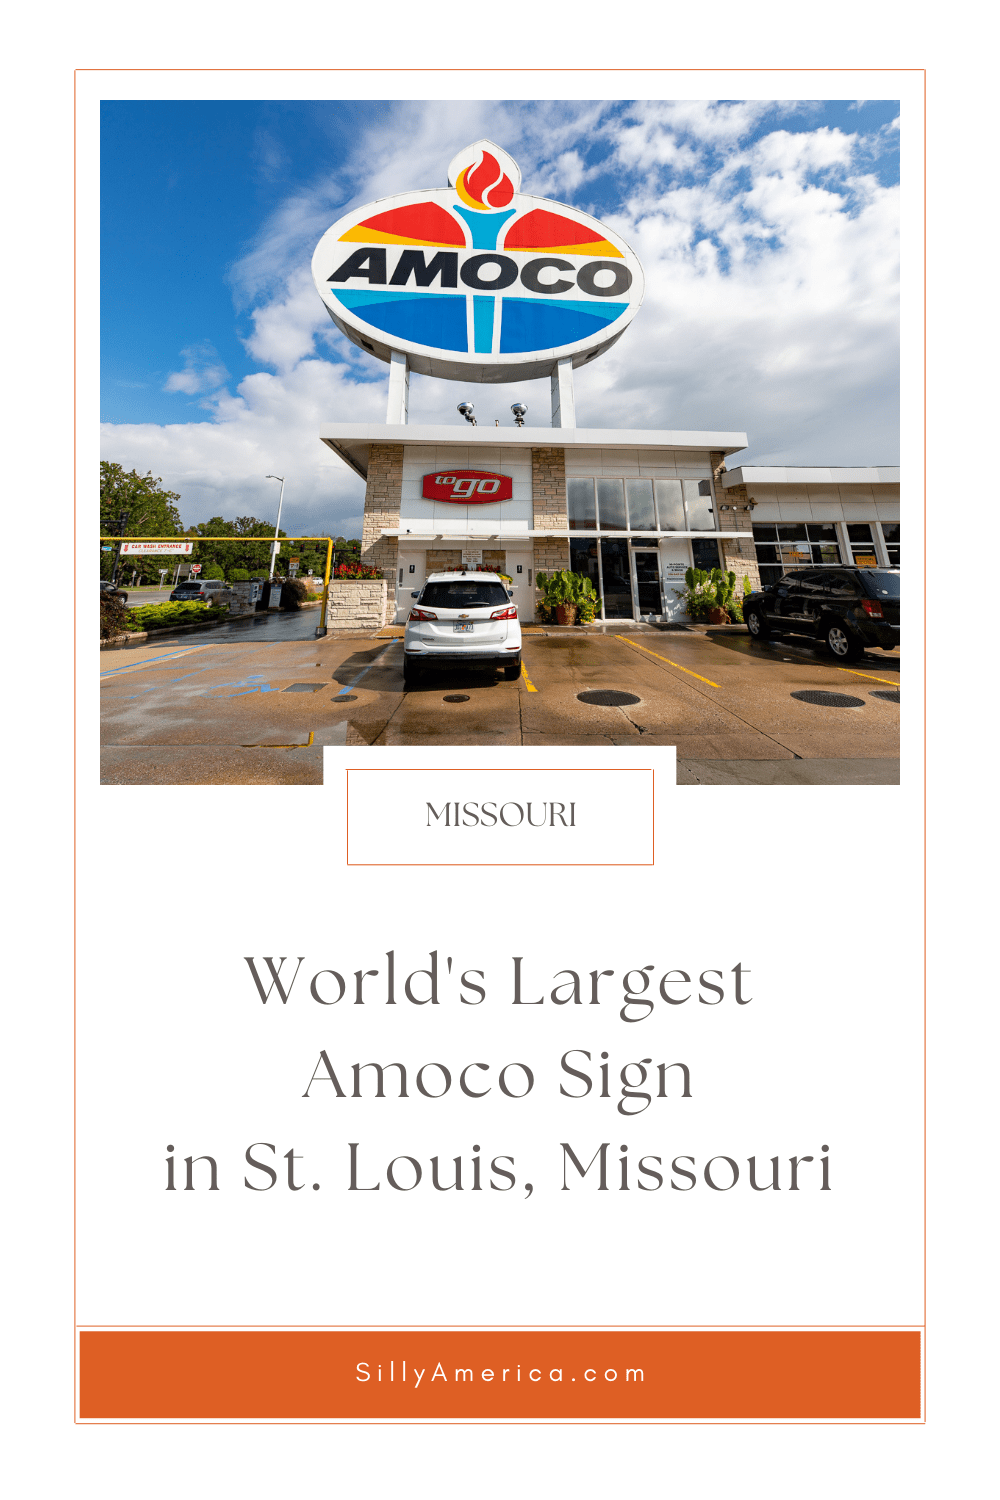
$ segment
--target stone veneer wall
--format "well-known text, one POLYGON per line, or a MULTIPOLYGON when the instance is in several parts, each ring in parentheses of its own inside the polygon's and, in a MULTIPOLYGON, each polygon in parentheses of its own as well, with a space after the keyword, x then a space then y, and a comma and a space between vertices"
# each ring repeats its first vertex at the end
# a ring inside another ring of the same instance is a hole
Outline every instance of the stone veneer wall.
POLYGON ((425 576, 433 572, 449 569, 460 569, 462 565, 462 549, 429 548, 426 553, 425 576))
POLYGON ((715 501, 720 529, 747 532, 747 540, 724 539, 720 541, 724 568, 735 573, 737 578, 737 596, 741 594, 743 577, 749 578, 752 591, 761 587, 752 530, 752 511, 741 508, 749 504, 745 484, 723 490, 721 478, 726 469, 725 456, 718 452, 710 454, 716 497, 715 501), (723 512, 718 508, 729 504, 730 510, 723 512))
POLYGON ((506 572, 506 551, 496 549, 484 549, 482 555, 483 568, 500 572, 506 572))
POLYGON ((388 594, 386 581, 377 579, 357 580, 344 579, 331 581, 329 588, 327 615, 327 630, 380 630, 385 623, 387 597, 395 598, 395 588, 388 594))
POLYGON ((363 525, 361 561, 378 569, 384 576, 390 597, 395 598, 398 543, 396 538, 383 538, 379 535, 384 528, 399 528, 400 521, 403 457, 402 444, 373 443, 370 450, 363 525))
MULTIPOLYGON (((553 447, 531 449, 532 473, 533 530, 568 531, 567 497, 564 449, 553 447)), ((537 537, 533 538, 533 555, 534 577, 540 571, 548 572, 570 567, 569 541, 565 536, 537 537)), ((536 605, 540 597, 536 591, 536 605)))

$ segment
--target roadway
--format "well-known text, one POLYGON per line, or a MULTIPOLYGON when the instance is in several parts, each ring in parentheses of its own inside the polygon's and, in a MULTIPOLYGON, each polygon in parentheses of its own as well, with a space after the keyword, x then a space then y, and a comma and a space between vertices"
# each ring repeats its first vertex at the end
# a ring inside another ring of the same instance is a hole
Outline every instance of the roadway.
POLYGON ((106 784, 320 784, 323 745, 676 745, 681 784, 896 784, 899 776, 899 655, 873 651, 845 666, 806 640, 788 637, 757 644, 743 631, 671 631, 612 625, 596 630, 525 627, 522 678, 511 682, 480 671, 454 670, 427 678, 413 689, 403 689, 401 629, 365 636, 335 635, 314 639, 315 613, 306 611, 238 620, 214 630, 101 653, 102 782, 106 784), (619 707, 583 704, 578 693, 608 688, 633 693, 639 702, 619 707), (814 691, 852 698, 846 707, 803 701, 793 694, 814 691))

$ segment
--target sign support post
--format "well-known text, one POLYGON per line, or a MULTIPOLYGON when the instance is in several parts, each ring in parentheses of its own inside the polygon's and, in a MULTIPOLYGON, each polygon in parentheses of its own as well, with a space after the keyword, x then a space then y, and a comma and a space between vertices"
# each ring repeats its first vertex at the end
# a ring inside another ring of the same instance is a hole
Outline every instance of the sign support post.
POLYGON ((576 427, 575 405, 575 394, 572 358, 563 358, 558 361, 551 375, 551 405, 552 413, 551 426, 556 427, 576 427))
POLYGON ((397 350, 391 352, 388 396, 386 425, 407 425, 408 416, 409 366, 406 354, 397 350))

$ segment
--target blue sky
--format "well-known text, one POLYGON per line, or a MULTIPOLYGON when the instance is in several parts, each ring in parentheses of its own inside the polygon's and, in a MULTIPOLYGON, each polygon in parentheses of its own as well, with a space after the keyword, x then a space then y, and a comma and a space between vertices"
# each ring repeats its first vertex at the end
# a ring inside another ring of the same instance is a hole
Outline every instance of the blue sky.
MULTIPOLYGON (((184 522, 273 508, 273 488, 262 476, 282 465, 289 528, 357 526, 362 484, 317 442, 321 420, 383 420, 387 368, 348 345, 328 320, 308 275, 311 252, 326 227, 350 207, 396 191, 444 185, 447 162, 459 147, 486 135, 520 162, 524 190, 575 205, 611 222, 637 250, 647 275, 647 302, 618 346, 577 378, 580 424, 747 430, 747 462, 894 463, 898 455, 897 256, 899 106, 887 101, 425 102, 121 101, 102 107, 102 454, 132 467, 151 468, 181 493, 184 522)), ((517 391, 414 379, 410 420, 460 421, 453 407, 465 395, 505 416, 511 399, 522 398, 546 421, 547 393, 538 382, 517 391)))

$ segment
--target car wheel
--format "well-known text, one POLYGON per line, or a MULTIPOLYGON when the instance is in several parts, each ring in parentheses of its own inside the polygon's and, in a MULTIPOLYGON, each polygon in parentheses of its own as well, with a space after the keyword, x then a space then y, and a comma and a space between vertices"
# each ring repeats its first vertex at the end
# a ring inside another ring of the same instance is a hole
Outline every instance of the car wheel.
POLYGON ((519 656, 515 661, 506 662, 503 667, 503 675, 506 680, 515 680, 519 678, 521 674, 521 661, 519 656))
POLYGON ((755 607, 745 612, 745 622, 752 637, 756 639, 766 639, 770 634, 770 629, 763 617, 755 607))
POLYGON ((832 654, 837 658, 844 661, 856 659, 862 652, 863 648, 849 632, 843 622, 835 621, 827 626, 825 635, 826 643, 832 654))
POLYGON ((419 682, 422 675, 422 667, 415 663, 409 660, 404 655, 403 672, 403 677, 404 685, 408 687, 413 687, 419 682))

